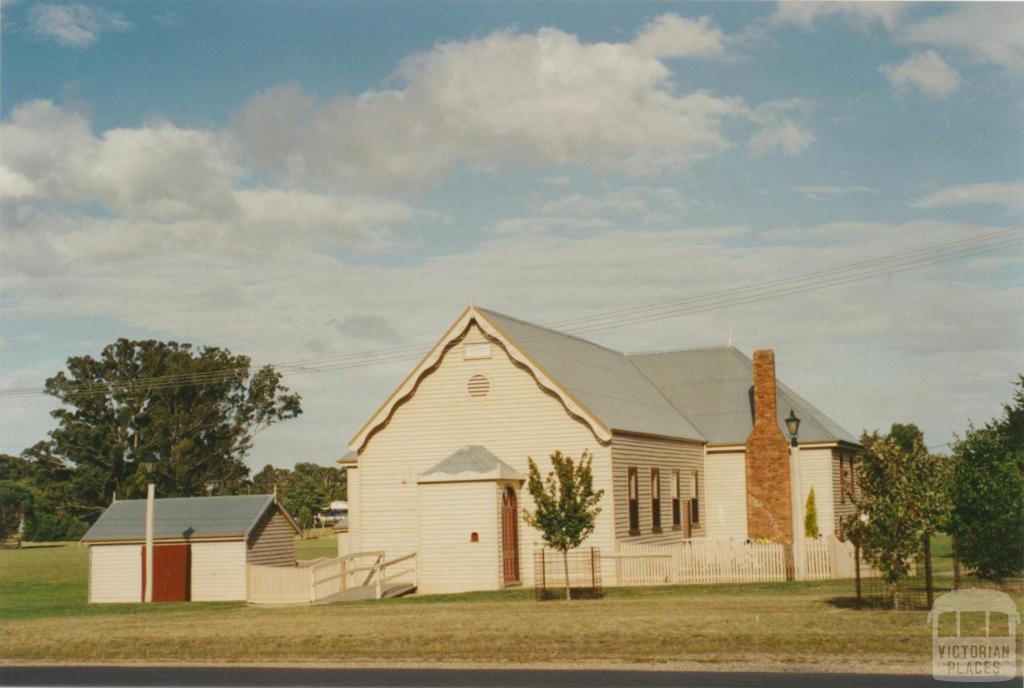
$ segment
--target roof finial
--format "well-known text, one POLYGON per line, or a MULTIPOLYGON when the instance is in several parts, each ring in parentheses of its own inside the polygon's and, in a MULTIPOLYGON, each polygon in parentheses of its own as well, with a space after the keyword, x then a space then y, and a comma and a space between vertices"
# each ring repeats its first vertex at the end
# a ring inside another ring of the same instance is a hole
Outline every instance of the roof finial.
POLYGON ((731 326, 728 329, 728 337, 727 344, 728 348, 733 348, 733 330, 731 326))

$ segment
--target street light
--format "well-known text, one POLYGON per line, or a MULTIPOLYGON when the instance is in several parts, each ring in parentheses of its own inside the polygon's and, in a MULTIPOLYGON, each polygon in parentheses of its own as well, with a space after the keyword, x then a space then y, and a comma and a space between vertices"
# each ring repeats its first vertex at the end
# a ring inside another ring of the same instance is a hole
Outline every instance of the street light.
POLYGON ((795 576, 798 580, 802 580, 805 574, 804 567, 805 563, 804 556, 804 511, 802 481, 798 440, 798 433, 800 421, 791 407, 790 415, 784 421, 790 436, 790 464, 793 525, 793 543, 795 576))
POLYGON ((797 440, 798 432, 801 421, 795 414, 794 410, 791 408, 789 416, 784 420, 791 439, 791 446, 796 447, 797 445, 797 440))
POLYGON ((144 602, 151 603, 153 594, 153 556, 155 481, 155 470, 157 463, 157 455, 152 452, 148 452, 141 458, 147 474, 147 496, 145 534, 146 538, 145 553, 145 575, 144 602))

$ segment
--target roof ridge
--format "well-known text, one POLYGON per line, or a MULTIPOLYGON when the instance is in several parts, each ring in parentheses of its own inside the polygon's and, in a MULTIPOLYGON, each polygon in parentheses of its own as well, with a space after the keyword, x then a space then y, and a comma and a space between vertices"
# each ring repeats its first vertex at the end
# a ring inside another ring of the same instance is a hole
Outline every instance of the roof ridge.
POLYGON ((476 305, 475 309, 489 315, 495 315, 510 320, 538 329, 582 342, 622 356, 628 356, 624 352, 617 350, 584 338, 577 335, 567 333, 548 326, 538 324, 483 307, 476 305))
POLYGON ((730 350, 736 348, 726 345, 718 345, 714 346, 685 347, 624 352, 627 357, 688 352, 719 350, 730 350))

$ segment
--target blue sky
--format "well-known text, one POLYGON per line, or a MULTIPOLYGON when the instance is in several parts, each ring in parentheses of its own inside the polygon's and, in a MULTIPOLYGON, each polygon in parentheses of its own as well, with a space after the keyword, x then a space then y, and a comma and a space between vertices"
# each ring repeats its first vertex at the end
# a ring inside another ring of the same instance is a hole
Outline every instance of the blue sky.
MULTIPOLYGON (((872 258, 1018 226, 1024 218, 1024 10, 1017 4, 523 3, 150 2, 64 3, 40 1, 3 3, 0 200, 2 204, 0 388, 39 387, 71 354, 94 353, 120 335, 223 345, 261 361, 291 361, 431 341, 470 300, 528 320, 546 322, 658 302, 872 258)), ((775 347, 781 377, 854 433, 898 421, 918 422, 932 445, 998 413, 1022 364, 1021 252, 1019 246, 1002 252, 784 299, 595 333, 595 341, 630 350, 722 344, 730 328, 740 349, 775 347)), ((409 362, 288 378, 305 399, 304 417, 261 434, 249 463, 329 462, 403 376, 409 362)), ((0 451, 17 452, 46 435, 52 403, 46 397, 1 398, 0 451)))

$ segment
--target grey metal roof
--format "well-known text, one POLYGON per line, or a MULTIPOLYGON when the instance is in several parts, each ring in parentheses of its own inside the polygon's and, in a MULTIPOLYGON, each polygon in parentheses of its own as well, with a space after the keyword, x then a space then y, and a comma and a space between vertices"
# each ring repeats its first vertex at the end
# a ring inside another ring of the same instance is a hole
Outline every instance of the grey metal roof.
MULTIPOLYGON (((713 348, 632 354, 628 357, 662 392, 680 412, 687 416, 711 444, 743 444, 753 428, 752 386, 753 366, 751 359, 732 347, 713 348)), ((800 442, 829 441, 839 440, 856 443, 856 439, 822 412, 781 382, 777 380, 777 411, 780 428, 786 433, 784 419, 792 408, 801 420, 799 436, 800 442)))
POLYGON ((452 475, 466 473, 485 474, 495 474, 495 477, 510 477, 518 475, 517 471, 484 447, 479 445, 464 446, 423 473, 424 477, 442 474, 452 475))
POLYGON ((610 429, 699 440, 706 439, 689 419, 670 403, 654 383, 640 371, 626 355, 579 338, 525 322, 496 312, 476 307, 519 348, 610 429))
MULTIPOLYGON (((247 537, 266 512, 274 503, 274 495, 242 495, 232 496, 154 499, 154 538, 168 538, 222 536, 238 536, 247 537)), ((145 518, 146 500, 119 500, 110 505, 82 538, 83 542, 128 539, 141 539, 145 537, 145 518)))

